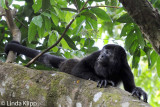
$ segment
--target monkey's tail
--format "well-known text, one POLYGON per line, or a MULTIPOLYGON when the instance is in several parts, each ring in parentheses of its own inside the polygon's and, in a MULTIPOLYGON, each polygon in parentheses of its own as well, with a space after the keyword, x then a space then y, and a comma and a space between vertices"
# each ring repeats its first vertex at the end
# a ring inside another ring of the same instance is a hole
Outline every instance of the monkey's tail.
MULTIPOLYGON (((15 41, 13 41, 9 43, 5 46, 5 52, 7 55, 10 50, 16 52, 18 53, 16 54, 22 54, 28 57, 33 58, 39 54, 41 52, 34 49, 28 48, 15 41)), ((44 54, 40 57, 39 57, 37 61, 42 63, 48 66, 53 66, 51 67, 59 68, 59 66, 61 63, 62 62, 66 60, 65 58, 59 57, 54 55, 46 54, 48 53, 44 54)))

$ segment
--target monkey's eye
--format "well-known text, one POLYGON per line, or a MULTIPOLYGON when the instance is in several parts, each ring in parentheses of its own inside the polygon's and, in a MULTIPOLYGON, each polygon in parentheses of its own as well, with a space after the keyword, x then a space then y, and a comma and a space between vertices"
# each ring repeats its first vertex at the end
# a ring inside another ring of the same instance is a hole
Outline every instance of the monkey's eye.
POLYGON ((111 51, 108 49, 106 49, 105 53, 108 57, 109 56, 111 55, 111 51))

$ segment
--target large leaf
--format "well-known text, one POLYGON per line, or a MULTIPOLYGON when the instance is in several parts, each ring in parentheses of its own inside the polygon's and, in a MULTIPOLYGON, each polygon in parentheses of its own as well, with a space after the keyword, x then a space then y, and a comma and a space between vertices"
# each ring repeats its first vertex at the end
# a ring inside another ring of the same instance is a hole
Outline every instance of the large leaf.
POLYGON ((77 50, 76 46, 72 40, 68 35, 65 35, 64 38, 67 43, 69 46, 71 48, 75 50, 77 50))
POLYGON ((55 4, 56 6, 56 4, 55 0, 50 0, 50 4, 54 6, 55 4))
POLYGON ((41 28, 42 27, 42 23, 43 21, 42 16, 38 15, 40 16, 35 16, 32 20, 32 22, 36 25, 41 28))
POLYGON ((92 13, 87 11, 80 14, 90 18, 94 20, 97 20, 97 17, 92 13))
POLYGON ((156 68, 157 70, 158 75, 160 78, 160 57, 158 57, 157 62, 156 68))
POLYGON ((144 47, 144 52, 146 53, 148 60, 148 66, 152 65, 151 64, 151 63, 150 50, 150 48, 146 47, 144 47))
POLYGON ((89 25, 90 23, 91 28, 97 30, 97 21, 92 19, 88 17, 87 19, 86 17, 86 21, 88 22, 89 25))
POLYGON ((88 48, 93 46, 95 42, 93 39, 89 38, 87 38, 84 44, 84 47, 88 47, 88 48))
MULTIPOLYGON (((42 0, 42 11, 44 11, 48 9, 49 7, 50 9, 51 3, 50 5, 50 0, 42 0)), ((39 0, 37 0, 37 1, 38 1, 39 0)))
POLYGON ((127 37, 125 41, 125 47, 128 51, 129 49, 132 44, 137 38, 137 36, 131 31, 127 36, 127 37))
POLYGON ((98 50, 100 48, 96 47, 91 47, 87 49, 87 53, 92 53, 98 50))
POLYGON ((36 13, 41 9, 42 5, 42 0, 36 0, 36 3, 35 0, 33 0, 34 2, 33 6, 32 6, 34 10, 34 13, 36 13))
MULTIPOLYGON (((57 35, 54 33, 52 33, 49 37, 48 41, 48 45, 49 47, 53 45, 57 40, 57 35)), ((58 48, 56 46, 50 50, 54 51, 52 52, 57 52, 58 50, 58 48)))
POLYGON ((42 38, 44 34, 45 30, 44 23, 41 28, 39 27, 37 27, 39 37, 42 38))
POLYGON ((36 29, 36 25, 32 22, 31 22, 29 27, 28 36, 28 41, 31 42, 34 40, 37 30, 36 29))
POLYGON ((49 18, 51 17, 51 14, 47 13, 48 12, 44 12, 41 14, 49 18))
POLYGON ((76 22, 77 26, 73 29, 73 34, 78 34, 80 30, 83 25, 82 25, 85 21, 85 17, 83 16, 76 18, 76 22))
POLYGON ((138 40, 134 41, 129 49, 130 54, 133 55, 139 47, 139 45, 137 41, 138 40))
POLYGON ((127 14, 123 14, 120 18, 117 19, 118 22, 125 23, 133 23, 133 21, 131 17, 126 13, 127 14))
POLYGON ((45 27, 47 31, 50 31, 51 29, 51 21, 48 17, 44 17, 45 23, 45 27))
POLYGON ((63 48, 66 49, 71 49, 68 45, 68 44, 65 40, 64 38, 63 38, 60 43, 61 43, 63 48))
POLYGON ((123 27, 121 32, 120 37, 124 36, 128 36, 126 35, 133 30, 133 28, 130 23, 126 23, 123 27))
POLYGON ((132 68, 137 68, 138 66, 138 64, 140 60, 140 51, 141 50, 137 49, 133 56, 132 64, 132 68))
POLYGON ((136 29, 136 32, 135 32, 137 36, 138 40, 138 44, 139 43, 142 49, 144 49, 145 44, 144 39, 142 36, 142 34, 140 30, 141 29, 136 29))
POLYGON ((53 13, 51 13, 51 18, 53 22, 57 27, 58 25, 59 20, 58 16, 57 16, 53 13))
POLYGON ((149 68, 152 68, 157 61, 157 60, 159 56, 155 51, 153 51, 150 56, 151 58, 151 66, 150 64, 149 68))
POLYGON ((111 21, 111 19, 107 13, 103 10, 99 8, 92 8, 91 11, 96 14, 96 16, 106 21, 112 22, 111 21))

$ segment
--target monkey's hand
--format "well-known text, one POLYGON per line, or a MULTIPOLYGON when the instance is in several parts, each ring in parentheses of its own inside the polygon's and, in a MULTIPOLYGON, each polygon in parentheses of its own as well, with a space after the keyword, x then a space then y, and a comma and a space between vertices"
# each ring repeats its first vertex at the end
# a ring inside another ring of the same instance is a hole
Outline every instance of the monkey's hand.
POLYGON ((103 85, 106 89, 107 85, 115 86, 115 83, 113 81, 107 80, 98 80, 97 87, 98 87, 102 88, 103 85))
POLYGON ((143 101, 146 102, 147 102, 148 97, 147 96, 146 92, 145 92, 139 87, 135 87, 137 88, 134 88, 132 92, 132 96, 136 96, 140 99, 142 95, 143 97, 143 101))
MULTIPOLYGON (((16 41, 13 41, 9 42, 9 43, 5 45, 5 49, 4 49, 6 54, 8 55, 9 52, 11 47, 14 45, 12 44, 19 44, 20 46, 20 43, 16 41)), ((14 48, 16 48, 15 46, 14 48)), ((17 54, 18 56, 18 53, 17 54)))

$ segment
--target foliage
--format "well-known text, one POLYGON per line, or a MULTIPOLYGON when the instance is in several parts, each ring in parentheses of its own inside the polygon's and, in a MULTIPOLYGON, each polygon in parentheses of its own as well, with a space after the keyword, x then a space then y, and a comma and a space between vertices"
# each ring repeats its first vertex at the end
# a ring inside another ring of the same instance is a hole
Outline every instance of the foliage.
MULTIPOLYGON (((87 54, 91 53, 97 50, 103 44, 112 43, 119 44, 125 47, 128 55, 128 58, 131 63, 132 70, 133 70, 135 75, 142 75, 136 79, 136 83, 140 86, 143 86, 149 94, 150 98, 150 102, 153 106, 157 107, 160 94, 158 76, 160 77, 160 58, 158 54, 154 51, 150 43, 146 40, 138 27, 131 18, 126 12, 118 1, 119 0, 89 0, 84 10, 80 14, 79 11, 87 0, 13 0, 15 1, 9 0, 10 7, 17 9, 17 13, 16 17, 15 22, 22 34, 22 44, 28 47, 40 50, 43 50, 50 46, 56 42, 63 32, 67 24, 77 15, 78 15, 64 37, 58 45, 52 49, 51 49, 49 53, 61 56, 68 58, 79 57, 83 57, 87 54), (98 7, 93 7, 96 6, 102 6, 103 5, 119 7, 122 8, 98 7), (143 65, 148 65, 148 66, 144 68, 143 65), (24 3, 24 5, 20 5, 20 3, 24 3), (158 87, 156 89, 152 86, 158 87), (148 81, 147 78, 151 78, 148 81), (153 84, 153 86, 150 85, 149 84, 153 84), (14 3, 19 2, 16 4, 14 3)), ((4 19, 5 18, 0 17, 0 60, 5 61, 6 56, 4 52, 4 47, 7 42, 11 41, 11 34, 4 19)), ((150 0, 154 7, 158 8, 160 10, 160 0, 150 0)), ((18 63, 26 64, 28 62, 28 58, 26 61, 25 57, 19 57, 16 59, 18 63)), ((32 67, 39 69, 45 69, 42 65, 37 64, 32 67)), ((1 0, 0 5, 4 8, 6 8, 4 0, 1 0)), ((46 69, 50 68, 45 68, 46 69)))

